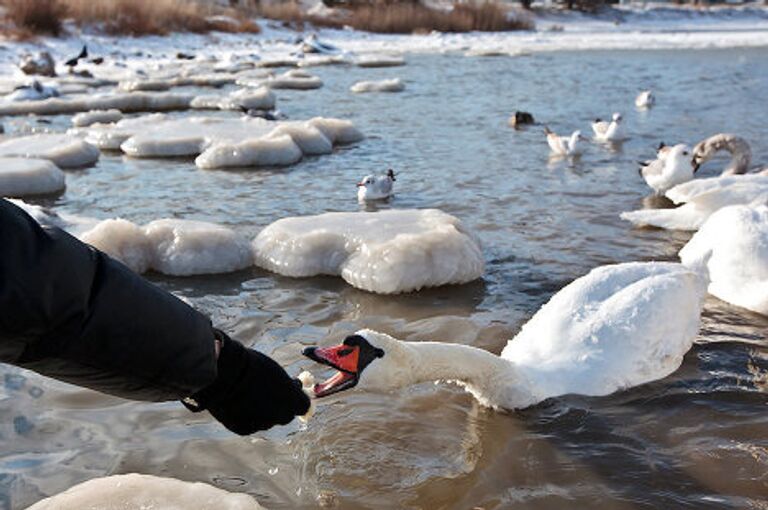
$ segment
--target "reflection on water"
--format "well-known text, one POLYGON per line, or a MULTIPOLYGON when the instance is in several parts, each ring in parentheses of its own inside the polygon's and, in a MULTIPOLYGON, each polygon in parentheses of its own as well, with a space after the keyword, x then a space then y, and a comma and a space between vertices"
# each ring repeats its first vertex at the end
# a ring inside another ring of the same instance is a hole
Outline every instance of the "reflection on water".
MULTIPOLYGON (((46 203, 68 212, 101 217, 119 215, 140 223, 166 216, 217 221, 252 237, 265 225, 283 216, 359 210, 355 185, 362 176, 392 167, 398 172, 395 197, 375 208, 437 207, 458 216, 477 232, 483 244, 487 267, 483 280, 401 296, 377 296, 351 288, 338 278, 289 279, 255 269, 219 276, 186 278, 148 277, 211 315, 215 323, 277 358, 293 375, 308 367, 322 377, 325 372, 300 356, 303 345, 332 342, 361 327, 372 327, 405 339, 467 343, 498 353, 536 309, 563 285, 597 265, 628 260, 672 260, 691 234, 632 228, 617 217, 621 211, 658 204, 637 174, 637 161, 653 157, 658 141, 692 143, 718 131, 732 131, 749 138, 757 162, 768 160, 764 118, 768 66, 762 50, 687 52, 549 54, 524 58, 473 59, 447 55, 415 56, 399 69, 316 68, 326 86, 314 92, 279 91, 280 108, 295 119, 323 115, 352 118, 369 136, 365 141, 323 158, 309 158, 292 168, 267 171, 200 171, 188 160, 136 160, 106 153, 95 168, 69 173, 67 193, 46 203), (505 126, 510 111, 523 108, 557 132, 585 131, 595 117, 622 111, 630 139, 619 146, 587 143, 582 157, 552 160, 540 126, 515 131, 505 126), (410 84, 404 93, 358 96, 346 92, 353 81, 397 76, 410 84), (655 91, 658 106, 639 113, 631 106, 640 87, 655 91), (689 79, 706 75, 706 86, 689 79)), ((189 414, 178 404, 144 405, 101 396, 9 367, 0 367, 0 508, 19 508, 93 476, 131 471, 205 481, 229 490, 249 492, 270 508, 607 508, 764 508, 768 485, 768 319, 709 298, 699 339, 679 370, 666 379, 605 398, 561 397, 520 412, 498 413, 480 407, 456 386, 424 384, 393 394, 347 394, 324 402, 309 425, 293 424, 248 438, 234 437, 202 415, 189 414)), ((701 169, 703 176, 718 173, 719 159, 701 169)), ((64 129, 67 117, 53 117, 53 129, 64 129)))

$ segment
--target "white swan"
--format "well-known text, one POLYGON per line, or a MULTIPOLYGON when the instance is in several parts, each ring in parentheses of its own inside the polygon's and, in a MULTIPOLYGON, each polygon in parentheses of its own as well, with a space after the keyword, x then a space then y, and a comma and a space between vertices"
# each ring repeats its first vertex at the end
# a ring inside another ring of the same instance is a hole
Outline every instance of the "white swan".
POLYGON ((666 196, 676 203, 684 203, 681 207, 666 209, 646 209, 620 213, 620 217, 639 226, 652 226, 666 229, 695 231, 699 229, 711 214, 724 207, 731 205, 747 204, 768 195, 768 176, 752 174, 741 176, 717 177, 690 181, 674 187, 666 192, 666 196))
POLYGON ((579 130, 574 131, 571 135, 567 137, 558 135, 550 130, 547 126, 545 130, 548 145, 553 153, 560 156, 574 156, 582 154, 582 149, 578 146, 578 142, 583 139, 579 130))
POLYGON ((751 149, 748 142, 743 138, 735 134, 723 133, 719 133, 708 138, 700 142, 694 147, 693 154, 693 161, 696 168, 705 163, 715 156, 719 151, 727 151, 733 156, 729 164, 723 171, 721 175, 725 176, 729 175, 744 174, 749 170, 752 156, 751 149))
POLYGON ((655 97, 651 90, 644 90, 638 94, 635 100, 635 106, 639 109, 646 109, 652 107, 655 103, 655 97))
POLYGON ((390 390, 421 382, 442 380, 455 381, 464 386, 483 404, 490 407, 511 409, 527 407, 548 398, 571 393, 600 396, 665 377, 677 369, 697 334, 705 288, 704 279, 695 271, 676 263, 645 262, 603 266, 574 281, 552 297, 505 347, 500 357, 472 346, 432 342, 404 342, 371 330, 360 330, 336 347, 307 347, 303 355, 340 371, 327 381, 314 385, 315 397, 322 397, 357 386, 365 390, 390 390))
POLYGON ((679 253, 682 263, 688 265, 706 265, 710 277, 709 292, 722 300, 768 316, 768 205, 768 201, 764 201, 760 204, 731 206, 723 208, 711 215, 700 229, 683 248, 679 253))
POLYGON ((381 200, 386 199, 393 195, 393 186, 396 179, 393 169, 388 169, 386 174, 378 176, 370 175, 366 176, 357 184, 358 190, 358 201, 362 203, 367 201, 376 200, 381 200))
POLYGON ((640 167, 640 174, 649 186, 658 194, 662 194, 674 186, 693 179, 695 170, 692 161, 690 148, 684 144, 678 144, 672 147, 666 146, 662 143, 657 152, 657 159, 646 162, 640 167))
POLYGON ((621 128, 622 117, 620 113, 614 113, 611 122, 603 121, 598 118, 591 124, 594 134, 595 141, 615 141, 623 139, 623 132, 621 128))
POLYGON ((231 493, 208 484, 199 482, 193 483, 171 478, 132 473, 92 479, 72 487, 61 493, 42 500, 27 508, 27 510, 62 510, 109 509, 206 510, 210 509, 233 510, 264 510, 250 495, 239 493, 231 493))

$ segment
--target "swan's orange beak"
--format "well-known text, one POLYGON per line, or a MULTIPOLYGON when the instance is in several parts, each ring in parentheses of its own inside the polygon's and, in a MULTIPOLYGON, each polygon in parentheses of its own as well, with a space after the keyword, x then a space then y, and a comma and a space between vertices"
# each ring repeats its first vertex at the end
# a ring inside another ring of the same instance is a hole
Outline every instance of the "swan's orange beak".
POLYGON ((303 350, 303 355, 319 363, 332 367, 339 372, 324 382, 315 384, 314 391, 316 397, 323 397, 354 387, 358 380, 358 365, 360 353, 360 347, 342 344, 331 347, 308 347, 303 350))

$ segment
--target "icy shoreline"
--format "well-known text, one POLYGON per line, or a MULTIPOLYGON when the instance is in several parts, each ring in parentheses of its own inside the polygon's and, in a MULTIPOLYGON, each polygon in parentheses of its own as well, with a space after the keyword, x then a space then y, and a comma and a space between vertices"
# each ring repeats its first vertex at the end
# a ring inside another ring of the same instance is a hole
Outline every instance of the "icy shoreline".
MULTIPOLYGON (((513 55, 531 52, 606 50, 653 50, 702 49, 768 46, 768 7, 759 7, 692 9, 649 4, 645 8, 635 7, 610 9, 598 15, 553 11, 536 11, 536 31, 500 32, 476 32, 457 34, 435 32, 423 35, 402 35, 376 34, 352 30, 320 29, 316 31, 322 40, 346 52, 447 53, 507 53, 513 55)), ((285 57, 296 51, 296 39, 302 33, 281 27, 275 21, 259 20, 262 30, 259 35, 214 33, 205 35, 177 33, 168 36, 118 37, 78 32, 72 27, 68 38, 40 38, 34 42, 0 41, 0 72, 18 76, 17 62, 21 54, 45 49, 56 55, 68 55, 78 52, 83 43, 87 43, 92 54, 109 54, 117 50, 116 60, 131 60, 129 67, 145 65, 150 58, 153 64, 164 59, 175 60, 177 51, 192 54, 198 59, 215 58, 220 61, 285 57)))

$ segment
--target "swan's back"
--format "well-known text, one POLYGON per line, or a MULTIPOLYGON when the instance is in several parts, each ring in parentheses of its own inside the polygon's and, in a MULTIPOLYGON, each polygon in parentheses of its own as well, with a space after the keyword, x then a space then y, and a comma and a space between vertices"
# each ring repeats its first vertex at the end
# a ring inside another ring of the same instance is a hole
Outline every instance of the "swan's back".
POLYGON ((667 191, 665 195, 676 204, 686 203, 703 194, 715 191, 726 190, 732 186, 750 185, 756 188, 765 188, 768 192, 768 175, 752 174, 747 175, 716 177, 697 179, 678 185, 667 191))
POLYGON ((678 368, 697 334, 706 283, 699 275, 680 264, 648 262, 622 264, 599 267, 565 287, 543 306, 504 349, 501 356, 515 363, 528 379, 540 399, 570 393, 598 396, 665 377, 678 368))

